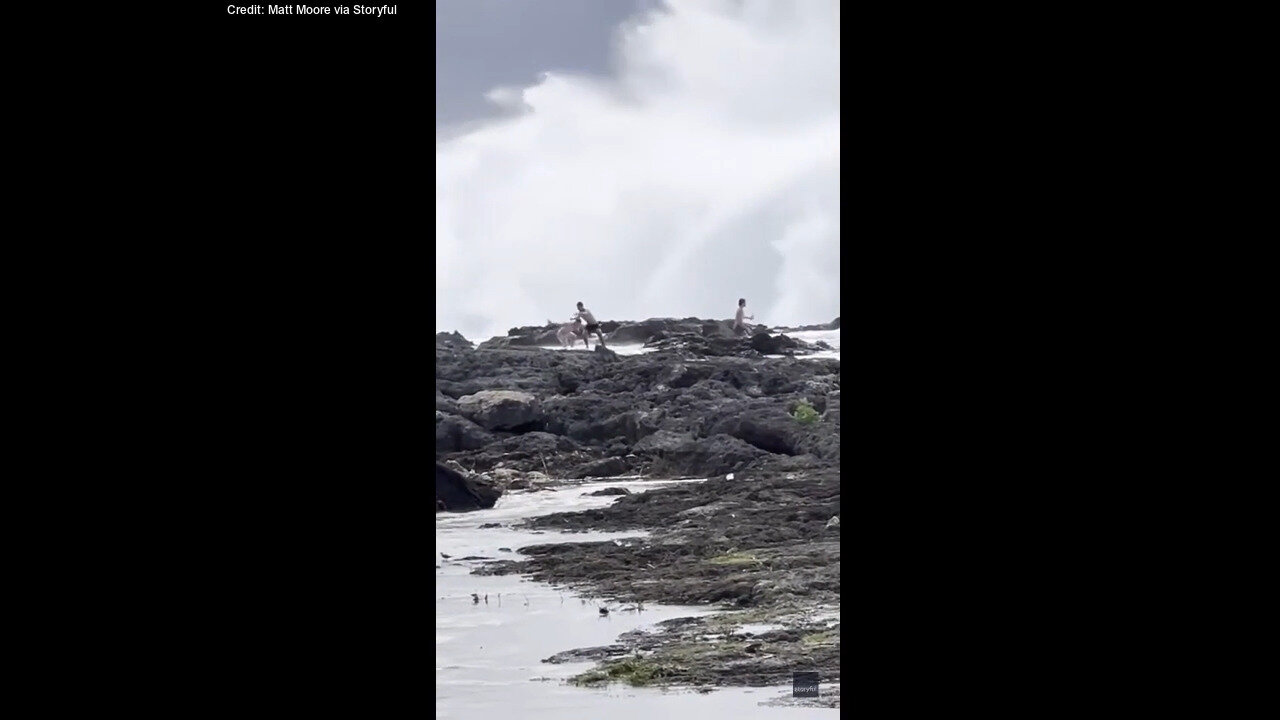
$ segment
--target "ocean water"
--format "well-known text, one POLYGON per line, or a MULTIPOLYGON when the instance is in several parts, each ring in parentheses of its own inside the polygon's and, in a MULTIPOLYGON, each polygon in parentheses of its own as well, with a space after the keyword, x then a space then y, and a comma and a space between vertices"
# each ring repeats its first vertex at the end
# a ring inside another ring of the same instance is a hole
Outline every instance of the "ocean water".
POLYGON ((645 533, 569 533, 516 530, 506 527, 480 529, 481 524, 514 522, 535 515, 605 506, 617 497, 589 497, 588 492, 607 486, 621 486, 636 491, 682 481, 611 480, 604 482, 581 483, 552 491, 516 492, 501 497, 493 509, 457 514, 441 513, 436 518, 437 549, 451 558, 436 557, 436 717, 473 720, 511 716, 536 720, 563 720, 567 718, 607 718, 617 720, 696 717, 702 720, 757 718, 834 718, 839 710, 822 708, 774 707, 761 704, 789 697, 791 687, 718 689, 706 694, 685 690, 664 690, 614 685, 597 690, 566 685, 564 679, 593 667, 594 663, 546 664, 540 660, 565 650, 611 644, 625 631, 652 627, 661 620, 713 613, 716 608, 646 605, 643 612, 625 612, 612 603, 609 616, 599 616, 600 602, 563 589, 513 576, 475 576, 469 572, 481 562, 463 557, 518 558, 515 549, 530 544, 636 538, 645 533))
MULTIPOLYGON (((796 339, 811 343, 821 341, 825 342, 834 349, 830 351, 820 351, 811 355, 801 356, 797 359, 814 359, 827 358, 840 359, 840 330, 803 331, 785 334, 796 339)), ((780 355, 767 356, 768 357, 787 357, 780 355)))

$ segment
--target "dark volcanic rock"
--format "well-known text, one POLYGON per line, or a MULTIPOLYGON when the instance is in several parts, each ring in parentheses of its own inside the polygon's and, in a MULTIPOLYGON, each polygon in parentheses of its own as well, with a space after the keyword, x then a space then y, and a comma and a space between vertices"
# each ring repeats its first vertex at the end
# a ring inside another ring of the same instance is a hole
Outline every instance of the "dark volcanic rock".
POLYGON ((802 347, 802 343, 783 334, 773 336, 764 331, 751 336, 751 348, 762 354, 779 354, 802 347))
POLYGON ((688 332, 659 335, 645 344, 647 349, 673 352, 685 357, 731 357, 758 358, 763 355, 808 355, 823 349, 830 349, 825 343, 812 344, 782 335, 773 336, 767 332, 761 331, 749 338, 733 336, 704 335, 688 332))
POLYGON ((554 478, 632 473, 652 478, 705 477, 712 479, 631 492, 611 487, 592 494, 613 496, 605 507, 534 517, 518 526, 536 532, 645 530, 645 536, 624 542, 559 542, 525 547, 473 570, 482 575, 525 574, 534 580, 569 586, 599 598, 614 612, 642 612, 641 603, 718 604, 743 608, 763 622, 786 617, 784 628, 745 639, 726 632, 727 617, 697 618, 693 624, 618 640, 629 652, 620 653, 617 645, 560 653, 547 661, 594 660, 603 663, 600 675, 606 679, 645 678, 645 682, 766 685, 785 682, 794 666, 817 668, 829 679, 839 677, 839 629, 805 616, 838 606, 840 597, 839 528, 830 519, 840 515, 840 360, 765 356, 808 353, 816 347, 773 333, 762 338, 729 336, 726 322, 691 319, 650 321, 617 337, 645 338, 653 352, 631 355, 519 347, 512 342, 536 342, 542 328, 518 329, 498 346, 464 350, 438 346, 436 370, 438 424, 476 409, 468 396, 491 390, 520 391, 537 399, 536 420, 508 420, 487 431, 493 439, 477 449, 437 448, 438 463, 485 472, 512 487, 528 482, 532 490, 550 489, 531 472, 554 478), (818 412, 793 416, 802 400, 818 412))
POLYGON ((466 418, 437 411, 435 439, 437 453, 479 449, 485 445, 497 439, 493 434, 466 418))
POLYGON ((792 455, 796 455, 796 444, 802 428, 797 421, 785 413, 781 408, 771 413, 750 412, 722 418, 711 425, 709 433, 721 433, 734 437, 769 453, 792 455))
POLYGON ((550 664, 573 663, 589 661, 598 661, 606 658, 619 656, 629 652, 629 648, 621 644, 584 648, 561 652, 542 660, 542 662, 550 664))
POLYGON ((449 414, 458 414, 458 406, 456 400, 445 395, 437 389, 435 410, 449 414))
POLYGON ((488 471, 501 465, 519 472, 539 471, 548 474, 563 474, 564 467, 574 467, 591 458, 582 451, 582 446, 571 439, 544 432, 535 431, 497 440, 474 452, 464 453, 468 465, 478 471, 488 471))
POLYGON ((648 349, 673 352, 685 357, 736 357, 758 358, 760 354, 751 347, 748 339, 739 337, 711 337, 690 333, 677 333, 656 338, 645 344, 648 349))
POLYGON ((629 469, 623 459, 612 457, 602 460, 583 464, 574 470, 569 477, 577 479, 592 477, 600 478, 613 477, 624 474, 629 469))
POLYGON ((500 349, 518 347, 538 347, 537 336, 518 336, 516 337, 497 337, 484 341, 479 344, 478 349, 490 350, 491 349, 500 349))
POLYGON ((453 469, 436 462, 436 511, 463 511, 492 508, 501 494, 501 490, 478 476, 466 476, 453 469))
POLYGON ((597 443, 616 438, 622 439, 629 443, 633 443, 657 430, 657 426, 647 412, 631 410, 606 417, 600 420, 586 420, 576 421, 562 427, 562 433, 580 442, 597 443))
MULTIPOLYGON (((483 472, 502 467, 561 478, 579 474, 600 477, 615 472, 688 476, 720 475, 768 457, 795 457, 794 468, 838 461, 840 360, 765 358, 752 345, 753 340, 767 351, 803 354, 811 348, 790 337, 766 335, 760 338, 732 337, 723 320, 661 319, 617 326, 642 326, 633 333, 669 333, 649 346, 663 346, 651 353, 619 356, 610 351, 586 352, 523 347, 465 350, 437 347, 436 376, 439 456, 463 461, 466 467, 483 472), (820 420, 804 426, 790 415, 799 400, 807 400, 820 414, 820 420), (615 461, 589 470, 588 466, 614 458, 622 459, 625 468, 615 461)), ((511 337, 536 339, 536 328, 516 329, 511 337)))
POLYGON ((695 364, 687 364, 675 363, 664 376, 666 386, 673 388, 686 388, 691 387, 701 381, 710 378, 716 369, 707 365, 695 364))
POLYGON ((653 434, 644 438, 635 444, 633 451, 637 453, 648 454, 659 457, 666 453, 674 452, 694 439, 689 435, 684 433, 679 433, 668 430, 659 430, 653 434))
POLYGON ((608 341, 620 344, 644 344, 656 338, 664 337, 676 333, 689 333, 701 335, 702 331, 701 321, 694 318, 679 320, 672 318, 651 318, 643 321, 623 324, 608 335, 608 341))

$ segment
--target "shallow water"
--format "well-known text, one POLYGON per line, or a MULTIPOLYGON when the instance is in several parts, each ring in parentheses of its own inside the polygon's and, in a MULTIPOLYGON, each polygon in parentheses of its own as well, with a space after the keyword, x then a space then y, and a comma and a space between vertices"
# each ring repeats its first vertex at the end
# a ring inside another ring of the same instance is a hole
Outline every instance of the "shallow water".
MULTIPOLYGON (((607 344, 607 348, 619 355, 637 355, 650 353, 656 351, 651 348, 646 348, 641 344, 607 344)), ((559 346, 548 348, 553 350, 587 352, 583 345, 579 343, 571 348, 566 348, 559 346)), ((593 341, 590 352, 594 352, 596 345, 593 341)))
MULTIPOLYGON (((832 347, 832 351, 820 351, 811 355, 796 356, 800 359, 814 359, 827 358, 840 359, 840 330, 823 330, 819 331, 803 331, 785 334, 796 339, 811 343, 823 341, 832 347)), ((656 351, 639 344, 610 344, 606 346, 619 355, 638 355, 656 351)), ((550 349, 565 351, 571 350, 581 352, 587 351, 579 344, 569 349, 558 346, 550 349)), ((772 358, 784 358, 789 356, 781 355, 767 355, 772 358)), ((775 330, 769 331, 776 334, 775 330)), ((595 343, 592 347, 594 352, 595 343)))
POLYGON ((590 497, 585 494, 605 486, 623 486, 634 492, 679 481, 609 481, 605 483, 583 483, 550 491, 505 494, 491 510, 436 516, 437 549, 451 559, 436 558, 436 718, 493 718, 508 714, 538 720, 597 717, 619 720, 666 717, 733 718, 831 718, 838 710, 814 708, 762 707, 759 703, 790 695, 790 687, 721 689, 705 694, 682 690, 640 689, 622 685, 593 690, 566 685, 562 680, 592 667, 595 663, 545 664, 540 660, 564 650, 611 644, 625 631, 651 627, 660 620, 713 613, 716 608, 646 605, 643 612, 625 612, 611 602, 609 616, 600 616, 597 602, 566 590, 512 576, 475 576, 469 572, 483 561, 463 561, 462 557, 518 558, 517 553, 498 550, 548 542, 576 542, 640 537, 645 533, 567 533, 514 530, 508 527, 480 529, 481 523, 509 523, 539 514, 606 506, 618 497, 590 497))

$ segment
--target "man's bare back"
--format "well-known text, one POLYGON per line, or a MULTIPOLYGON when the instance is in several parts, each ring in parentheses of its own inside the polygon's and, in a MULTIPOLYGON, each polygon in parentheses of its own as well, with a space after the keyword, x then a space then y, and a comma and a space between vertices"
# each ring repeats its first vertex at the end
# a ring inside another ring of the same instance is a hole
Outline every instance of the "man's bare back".
POLYGON ((585 308, 582 302, 577 302, 577 312, 574 316, 574 318, 584 322, 585 326, 583 335, 585 344, 588 335, 594 332, 597 336, 601 347, 605 346, 603 335, 601 331, 600 326, 591 312, 585 308))

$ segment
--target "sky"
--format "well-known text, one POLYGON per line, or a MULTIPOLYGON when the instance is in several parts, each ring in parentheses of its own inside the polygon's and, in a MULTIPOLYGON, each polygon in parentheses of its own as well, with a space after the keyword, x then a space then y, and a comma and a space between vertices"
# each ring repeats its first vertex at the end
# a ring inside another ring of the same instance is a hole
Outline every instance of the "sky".
POLYGON ((781 326, 825 322, 839 315, 839 43, 838 0, 442 0, 437 3, 436 215, 437 331, 458 331, 474 341, 505 334, 510 327, 567 321, 581 299, 599 320, 639 320, 651 317, 731 318, 741 296, 758 322, 781 326))

